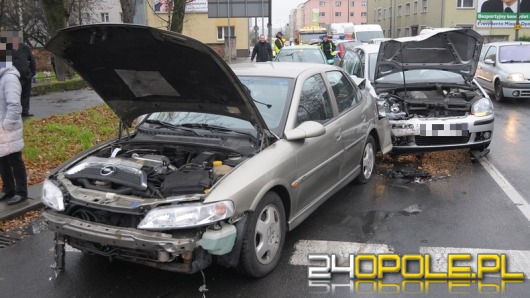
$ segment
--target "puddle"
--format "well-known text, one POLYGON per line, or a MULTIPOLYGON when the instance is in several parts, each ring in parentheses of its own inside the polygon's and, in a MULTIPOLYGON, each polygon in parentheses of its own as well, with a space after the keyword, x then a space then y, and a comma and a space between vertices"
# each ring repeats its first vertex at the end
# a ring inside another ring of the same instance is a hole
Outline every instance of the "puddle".
POLYGON ((354 225, 360 226, 361 230, 364 235, 369 235, 374 234, 385 221, 390 218, 396 216, 411 216, 416 215, 422 212, 423 206, 418 204, 414 204, 407 207, 401 210, 397 211, 371 211, 363 213, 361 216, 355 216, 349 215, 342 220, 341 223, 343 225, 356 226, 354 225))

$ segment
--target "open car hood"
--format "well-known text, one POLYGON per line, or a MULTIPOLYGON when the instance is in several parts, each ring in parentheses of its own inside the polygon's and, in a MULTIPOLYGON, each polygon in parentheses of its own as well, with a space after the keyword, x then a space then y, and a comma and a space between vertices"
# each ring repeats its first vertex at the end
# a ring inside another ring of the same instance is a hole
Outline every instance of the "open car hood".
POLYGON ((210 113, 234 117, 249 121, 261 132, 266 129, 266 125, 245 88, 230 68, 218 54, 208 46, 194 39, 174 32, 130 24, 97 24, 63 29, 46 44, 46 48, 65 61, 86 80, 126 125, 131 126, 132 121, 138 116, 154 112, 175 111, 210 113))
POLYGON ((375 80, 391 74, 409 70, 420 69, 431 69, 449 71, 462 75, 468 82, 472 82, 477 66, 479 57, 483 42, 483 37, 472 29, 449 29, 446 31, 438 32, 411 37, 399 38, 382 42, 380 46, 376 64, 375 76, 375 80))

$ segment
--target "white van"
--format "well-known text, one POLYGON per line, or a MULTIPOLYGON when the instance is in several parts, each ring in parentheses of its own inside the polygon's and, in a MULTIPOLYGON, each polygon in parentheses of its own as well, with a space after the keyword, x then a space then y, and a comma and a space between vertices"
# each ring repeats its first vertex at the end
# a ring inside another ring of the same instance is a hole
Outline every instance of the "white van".
POLYGON ((355 40, 360 41, 364 44, 368 44, 368 43, 371 39, 378 38, 384 38, 383 31, 380 25, 376 24, 367 24, 365 25, 354 25, 353 27, 353 31, 354 29, 352 36, 355 40))

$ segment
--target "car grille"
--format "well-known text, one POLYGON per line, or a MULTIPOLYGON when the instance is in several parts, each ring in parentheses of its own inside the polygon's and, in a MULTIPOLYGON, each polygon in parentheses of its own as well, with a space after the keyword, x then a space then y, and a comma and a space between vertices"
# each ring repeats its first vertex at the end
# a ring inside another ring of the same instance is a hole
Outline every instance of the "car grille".
POLYGON ((426 146, 445 145, 460 144, 464 144, 468 142, 470 138, 469 134, 468 136, 415 136, 416 145, 419 146, 426 146))
POLYGON ((521 96, 526 96, 524 97, 529 96, 530 96, 530 91, 528 90, 521 90, 521 96))

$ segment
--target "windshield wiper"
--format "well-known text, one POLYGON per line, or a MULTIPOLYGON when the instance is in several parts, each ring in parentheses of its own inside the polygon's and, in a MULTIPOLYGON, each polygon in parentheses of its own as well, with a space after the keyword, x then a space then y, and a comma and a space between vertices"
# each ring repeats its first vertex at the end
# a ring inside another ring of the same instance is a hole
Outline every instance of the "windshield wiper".
POLYGON ((240 131, 236 130, 232 130, 232 129, 221 126, 208 124, 204 123, 185 123, 178 126, 182 126, 192 128, 197 128, 201 129, 208 130, 211 132, 233 133, 241 134, 243 135, 250 136, 255 139, 255 137, 253 134, 240 131))
POLYGON ((201 136, 200 134, 195 131, 195 130, 184 127, 183 127, 180 125, 176 125, 166 122, 158 120, 150 119, 148 119, 144 121, 144 123, 156 125, 158 125, 161 127, 172 129, 176 129, 188 132, 190 132, 197 136, 201 136))

